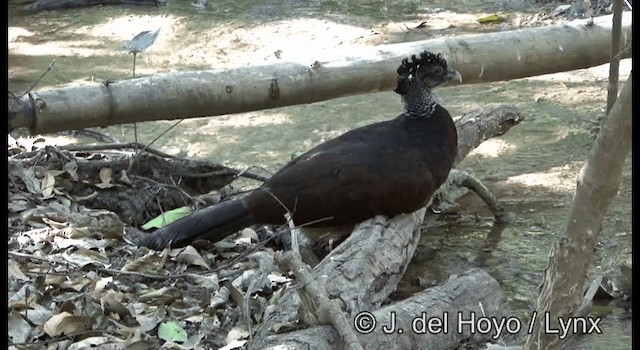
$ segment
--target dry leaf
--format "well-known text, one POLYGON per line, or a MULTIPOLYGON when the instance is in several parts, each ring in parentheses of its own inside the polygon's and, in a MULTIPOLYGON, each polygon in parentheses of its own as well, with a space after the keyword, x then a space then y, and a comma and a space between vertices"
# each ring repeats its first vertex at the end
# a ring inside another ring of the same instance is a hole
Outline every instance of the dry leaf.
POLYGON ((12 259, 8 259, 8 275, 9 279, 14 278, 19 280, 26 281, 30 280, 21 270, 19 265, 12 259))
POLYGON ((136 303, 143 306, 143 310, 149 312, 144 314, 137 314, 135 317, 136 321, 141 325, 137 328, 142 331, 147 332, 155 328, 159 323, 163 321, 166 315, 166 307, 163 305, 161 305, 156 308, 149 308, 149 304, 136 303), (151 310, 151 312, 148 311, 151 310))
POLYGON ((207 269, 211 269, 207 263, 194 247, 188 246, 184 248, 173 249, 168 254, 173 257, 176 262, 185 263, 191 265, 201 266, 207 269))
POLYGON ((121 269, 123 271, 131 271, 149 273, 156 273, 160 271, 164 265, 166 259, 160 255, 153 253, 148 254, 130 262, 124 265, 121 269))
POLYGON ((247 341, 248 340, 231 340, 233 341, 229 342, 226 346, 219 348, 219 350, 230 350, 243 348, 247 341))
POLYGON ((147 302, 152 305, 167 305, 178 299, 182 299, 180 292, 176 287, 164 287, 158 290, 153 290, 139 296, 138 300, 143 302, 147 302))
POLYGON ((52 310, 41 305, 34 305, 33 308, 21 311, 22 316, 33 324, 37 326, 43 325, 53 314, 52 310))
POLYGON ((100 176, 101 183, 96 184, 96 187, 98 187, 102 189, 110 188, 114 186, 111 182, 112 180, 112 169, 110 168, 102 168, 99 173, 99 178, 100 176))
POLYGON ((79 196, 74 198, 75 201, 80 202, 86 201, 90 201, 97 197, 98 193, 98 192, 93 191, 91 194, 84 196, 79 196))
POLYGON ((112 276, 108 277, 101 278, 96 282, 93 293, 97 294, 101 293, 108 284, 113 283, 114 280, 112 276))
POLYGON ((218 290, 212 297, 209 305, 211 308, 215 308, 222 305, 226 304, 229 300, 230 294, 230 290, 225 286, 224 286, 218 290))
POLYGON ((121 176, 119 180, 121 182, 132 187, 133 183, 129 178, 127 175, 126 169, 125 171, 124 168, 121 172, 121 176))
POLYGON ((94 249, 96 248, 102 251, 106 248, 115 244, 110 240, 106 240, 89 238, 75 239, 56 236, 53 242, 53 250, 62 250, 66 249, 70 247, 78 247, 88 249, 94 249))
POLYGON ((78 166, 75 160, 72 160, 64 165, 64 169, 70 176, 74 181, 78 181, 79 177, 77 173, 78 166))
POLYGON ((100 300, 103 311, 105 315, 109 315, 113 313, 117 314, 121 319, 127 316, 131 316, 129 311, 118 299, 122 298, 122 294, 112 290, 109 290, 100 300))
POLYGON ((94 337, 90 337, 69 345, 68 350, 96 349, 106 349, 113 350, 128 349, 128 347, 125 343, 125 341, 117 338, 113 336, 96 336, 94 337))
POLYGON ((35 170, 32 168, 24 169, 21 163, 18 163, 15 168, 17 172, 18 177, 22 180, 26 187, 29 192, 33 194, 40 194, 41 189, 40 187, 40 183, 35 176, 35 170))
POLYGON ((69 334, 90 329, 92 325, 91 318, 84 316, 76 316, 66 312, 62 312, 62 313, 55 315, 45 322, 43 329, 50 337, 56 337, 65 334, 69 334))
POLYGON ((19 312, 13 310, 9 313, 8 322, 8 336, 12 339, 13 343, 26 343, 28 339, 32 329, 31 325, 27 322, 19 312))
POLYGON ((93 264, 99 266, 106 267, 109 263, 109 258, 105 255, 85 248, 81 248, 71 254, 63 253, 62 256, 64 259, 77 265, 83 267, 89 264, 93 264))
POLYGON ((41 183, 42 193, 42 197, 45 199, 51 198, 53 195, 53 190, 55 183, 55 178, 51 173, 47 172, 46 172, 43 178, 41 183))

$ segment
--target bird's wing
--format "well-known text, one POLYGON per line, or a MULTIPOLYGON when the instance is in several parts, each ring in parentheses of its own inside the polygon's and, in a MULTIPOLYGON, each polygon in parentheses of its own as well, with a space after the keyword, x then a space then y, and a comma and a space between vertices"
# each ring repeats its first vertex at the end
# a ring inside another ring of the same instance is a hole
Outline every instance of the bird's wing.
POLYGON ((283 214, 283 206, 293 213, 294 219, 298 224, 331 217, 334 224, 355 223, 378 214, 390 216, 418 209, 429 191, 430 174, 425 165, 416 164, 417 160, 410 154, 399 156, 396 148, 379 143, 360 142, 356 139, 332 143, 325 143, 299 157, 281 169, 268 180, 261 189, 253 192, 246 202, 251 206, 250 210, 257 222, 280 222, 283 214), (273 205, 276 197, 278 204, 273 205))

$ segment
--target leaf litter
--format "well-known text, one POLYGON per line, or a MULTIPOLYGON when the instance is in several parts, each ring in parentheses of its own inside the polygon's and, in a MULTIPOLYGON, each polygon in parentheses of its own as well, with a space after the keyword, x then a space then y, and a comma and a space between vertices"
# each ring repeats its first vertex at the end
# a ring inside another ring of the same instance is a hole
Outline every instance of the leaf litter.
MULTIPOLYGON (((175 180, 154 164, 145 166, 145 162, 174 161, 152 153, 139 154, 136 160, 140 164, 129 173, 124 167, 132 153, 120 150, 76 151, 50 146, 38 147, 35 142, 28 147, 9 146, 9 186, 8 335, 13 346, 43 347, 53 344, 70 349, 105 346, 115 349, 140 348, 203 349, 240 346, 245 343, 253 323, 260 321, 273 290, 290 283, 290 279, 277 272, 273 261, 274 251, 255 245, 260 236, 252 229, 244 229, 233 239, 199 248, 189 247, 155 252, 135 246, 135 242, 144 234, 136 228, 147 222, 146 229, 159 227, 189 213, 191 206, 202 205, 202 201, 219 201, 223 193, 232 193, 257 184, 241 178, 229 177, 211 180, 206 186, 177 188, 175 180), (180 200, 166 201, 159 196, 151 196, 157 208, 144 208, 144 220, 127 214, 128 207, 122 203, 142 197, 134 194, 149 192, 165 195, 169 191, 180 200)), ((218 165, 196 164, 206 172, 218 165)))

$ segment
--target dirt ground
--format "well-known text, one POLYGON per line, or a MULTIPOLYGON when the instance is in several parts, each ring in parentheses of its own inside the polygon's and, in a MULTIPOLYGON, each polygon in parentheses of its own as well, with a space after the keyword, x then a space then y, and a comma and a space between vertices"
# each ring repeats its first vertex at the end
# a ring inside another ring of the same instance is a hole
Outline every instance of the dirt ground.
MULTIPOLYGON (((9 21, 9 90, 19 92, 26 90, 56 57, 54 69, 43 78, 38 88, 105 80, 109 78, 123 79, 131 75, 131 56, 120 50, 123 43, 142 30, 161 28, 161 34, 151 48, 138 56, 136 75, 149 75, 159 72, 232 67, 271 63, 279 60, 308 61, 317 53, 332 50, 353 50, 365 46, 550 24, 568 20, 567 16, 553 15, 556 4, 515 6, 516 2, 467 4, 463 2, 450 5, 434 6, 397 17, 378 12, 368 18, 323 10, 311 17, 271 21, 261 17, 272 15, 259 12, 255 19, 242 18, 223 20, 225 12, 220 8, 199 12, 187 5, 171 9, 107 8, 83 9, 83 17, 72 11, 25 15, 14 9, 9 21), (497 5, 506 21, 480 25, 475 19, 492 14, 497 5)), ((436 95, 453 116, 496 103, 517 105, 526 119, 503 136, 486 141, 458 166, 478 176, 518 218, 502 231, 490 254, 481 253, 493 226, 487 210, 479 199, 469 194, 460 200, 461 213, 441 227, 430 231, 422 238, 428 259, 411 267, 399 291, 401 295, 438 283, 473 266, 485 267, 504 286, 510 308, 523 317, 535 304, 538 283, 556 233, 562 229, 570 206, 577 176, 595 138, 593 131, 605 108, 608 64, 583 70, 489 84, 465 85, 439 89, 436 95)), ((343 98, 313 104, 211 118, 186 119, 154 143, 154 147, 174 155, 215 161, 236 168, 257 165, 272 173, 293 155, 350 129, 396 116, 402 107, 392 91, 343 98)), ((615 259, 631 255, 631 160, 630 156, 624 170, 619 194, 607 212, 599 247, 592 262, 592 274, 606 272, 615 259)), ((579 347, 586 349, 629 349, 631 336, 627 313, 615 310, 606 313, 605 334, 591 338, 579 347)), ((176 122, 160 121, 137 124, 138 140, 147 144, 176 122)), ((133 125, 121 125, 99 130, 120 141, 133 141, 133 125)), ((59 135, 45 135, 46 144, 90 143, 93 139, 59 135)), ((631 71, 631 60, 621 62, 621 87, 631 71)))

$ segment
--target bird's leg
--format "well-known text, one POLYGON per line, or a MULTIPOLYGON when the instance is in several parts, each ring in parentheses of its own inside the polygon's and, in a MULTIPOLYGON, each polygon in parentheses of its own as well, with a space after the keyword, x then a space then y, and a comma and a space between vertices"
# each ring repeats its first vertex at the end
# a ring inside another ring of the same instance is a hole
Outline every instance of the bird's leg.
POLYGON ((445 184, 440 188, 438 192, 449 191, 452 185, 455 186, 459 186, 467 188, 475 192, 487 205, 493 214, 496 222, 507 222, 513 219, 513 213, 505 212, 503 205, 498 200, 492 192, 478 179, 472 175, 464 171, 452 169, 448 179, 445 184))

